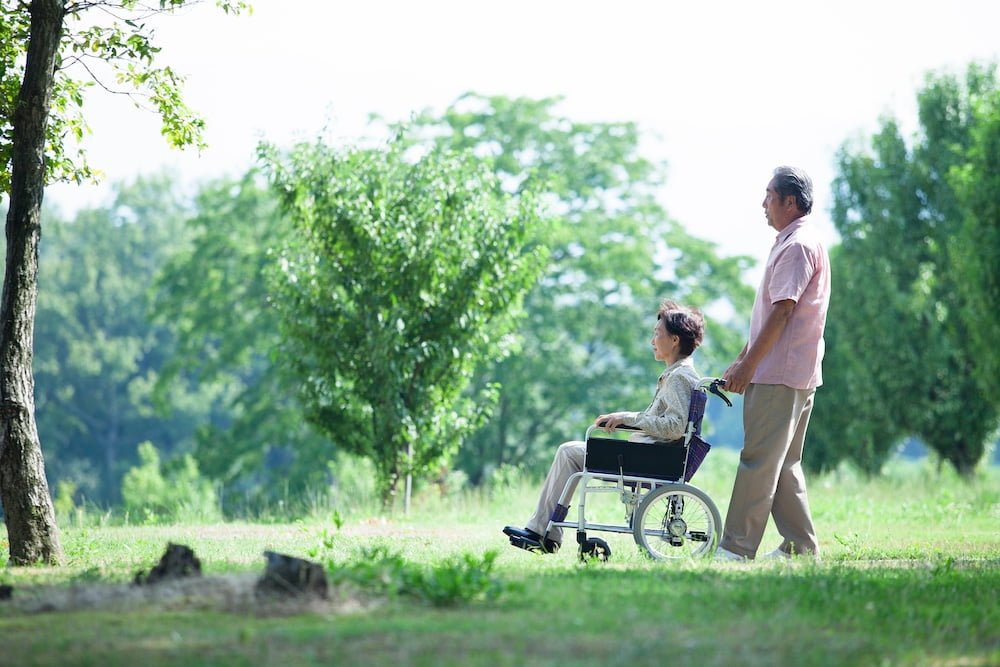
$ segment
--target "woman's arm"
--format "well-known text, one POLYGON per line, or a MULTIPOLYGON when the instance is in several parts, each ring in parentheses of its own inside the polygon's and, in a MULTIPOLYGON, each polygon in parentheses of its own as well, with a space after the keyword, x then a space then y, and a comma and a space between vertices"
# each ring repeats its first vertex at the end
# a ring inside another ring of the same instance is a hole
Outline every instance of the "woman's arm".
POLYGON ((660 386, 649 408, 642 412, 617 412, 599 416, 595 421, 596 425, 603 426, 606 432, 611 432, 618 426, 623 425, 635 427, 656 439, 673 440, 683 437, 686 428, 692 390, 697 380, 687 375, 677 372, 660 386))

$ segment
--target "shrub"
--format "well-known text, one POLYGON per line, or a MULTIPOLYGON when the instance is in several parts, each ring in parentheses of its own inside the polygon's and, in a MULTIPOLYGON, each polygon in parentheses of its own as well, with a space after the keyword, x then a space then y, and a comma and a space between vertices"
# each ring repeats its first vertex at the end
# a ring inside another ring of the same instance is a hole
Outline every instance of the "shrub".
POLYGON ((411 597, 436 606, 450 606, 479 599, 495 599, 503 592, 503 583, 492 573, 498 551, 487 551, 481 559, 467 553, 450 557, 436 565, 428 566, 410 562, 382 545, 363 549, 359 557, 347 566, 341 565, 332 569, 335 580, 352 583, 367 591, 380 595, 395 595, 411 597))
POLYGON ((174 468, 165 474, 158 451, 152 443, 145 441, 138 446, 140 465, 130 469, 123 478, 122 489, 124 509, 130 517, 139 516, 144 523, 160 523, 190 521, 217 521, 222 517, 218 499, 211 482, 200 475, 196 461, 188 453, 178 459, 174 468))

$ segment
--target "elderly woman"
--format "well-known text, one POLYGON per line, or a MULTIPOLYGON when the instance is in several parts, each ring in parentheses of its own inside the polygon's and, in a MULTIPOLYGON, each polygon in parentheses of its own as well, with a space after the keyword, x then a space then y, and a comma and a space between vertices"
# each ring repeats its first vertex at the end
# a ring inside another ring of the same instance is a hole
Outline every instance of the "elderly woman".
MULTIPOLYGON (((611 433, 620 425, 641 429, 628 439, 637 442, 652 442, 656 440, 674 440, 684 436, 691 396, 700 378, 690 357, 703 340, 704 318, 699 311, 668 300, 661 303, 651 342, 655 359, 664 362, 666 367, 658 381, 656 393, 650 406, 641 412, 615 412, 598 416, 593 423, 611 433)), ((543 534, 567 482, 573 474, 583 470, 586 448, 584 441, 568 441, 559 446, 545 480, 536 510, 523 529, 507 525, 503 531, 515 546, 544 553, 554 553, 561 545, 562 527, 555 527, 543 538, 543 534)))

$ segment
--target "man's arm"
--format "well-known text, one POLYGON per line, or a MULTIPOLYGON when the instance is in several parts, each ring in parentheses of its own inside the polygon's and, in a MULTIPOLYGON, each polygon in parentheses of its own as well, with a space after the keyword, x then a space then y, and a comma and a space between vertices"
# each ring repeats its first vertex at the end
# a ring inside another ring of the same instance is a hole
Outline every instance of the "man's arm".
POLYGON ((793 299, 785 299, 772 305, 766 317, 762 330, 752 346, 745 347, 743 353, 727 370, 723 376, 726 381, 724 389, 728 392, 742 394, 750 383, 758 365, 773 347, 782 334, 795 307, 796 303, 793 299))

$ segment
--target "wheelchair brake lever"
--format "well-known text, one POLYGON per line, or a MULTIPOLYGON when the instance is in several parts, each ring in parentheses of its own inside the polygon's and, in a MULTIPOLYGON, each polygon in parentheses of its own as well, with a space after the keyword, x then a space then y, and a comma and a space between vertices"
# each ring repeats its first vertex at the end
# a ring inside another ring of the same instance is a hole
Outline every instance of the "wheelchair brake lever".
POLYGON ((726 403, 728 407, 732 407, 733 405, 730 399, 720 390, 719 385, 725 384, 725 380, 721 379, 717 379, 712 381, 708 388, 709 392, 721 398, 726 403))

